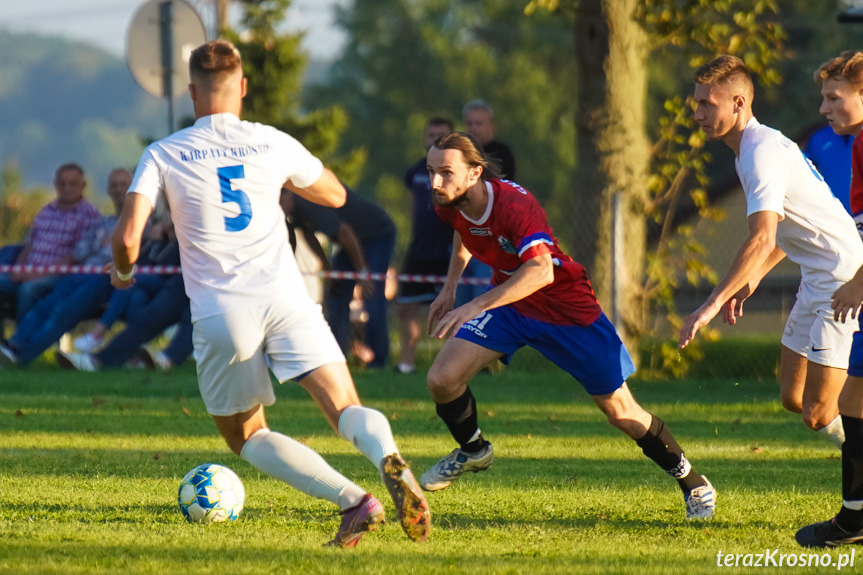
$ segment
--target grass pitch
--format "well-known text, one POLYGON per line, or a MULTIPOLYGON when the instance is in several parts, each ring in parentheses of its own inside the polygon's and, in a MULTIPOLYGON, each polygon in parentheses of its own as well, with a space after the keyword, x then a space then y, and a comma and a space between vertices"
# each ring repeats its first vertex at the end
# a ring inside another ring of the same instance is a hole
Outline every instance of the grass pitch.
MULTIPOLYGON (((479 404, 481 429, 495 445, 496 462, 488 472, 467 476, 445 491, 429 494, 434 526, 428 544, 410 543, 395 522, 392 505, 371 464, 334 434, 300 387, 288 384, 277 388, 278 403, 267 411, 270 428, 292 435, 323 454, 331 464, 382 499, 391 522, 349 551, 321 547, 336 531, 340 519, 333 505, 308 497, 256 471, 224 446, 198 395, 194 371, 188 366, 172 374, 120 371, 91 374, 62 372, 40 364, 27 370, 0 370, 0 572, 18 574, 329 573, 583 573, 680 574, 753 571, 750 567, 717 567, 717 554, 802 553, 792 539, 797 527, 832 516, 840 502, 840 452, 779 407, 775 383, 739 380, 630 383, 640 403, 667 421, 698 472, 707 475, 718 490, 718 516, 710 522, 685 522, 681 493, 674 482, 643 456, 633 442, 609 426, 580 386, 558 371, 521 372, 510 369, 499 375, 480 376, 471 384, 479 404), (246 508, 236 523, 206 526, 186 524, 176 507, 176 492, 183 474, 205 461, 226 464, 243 479, 247 493, 246 508)), ((356 384, 366 404, 386 413, 402 451, 418 475, 454 446, 436 415, 421 375, 358 374, 356 384)), ((761 572, 825 573, 838 570, 834 567, 757 569, 761 572)), ((863 552, 846 571, 861 570, 863 552)), ((838 562, 842 548, 821 560, 838 562)))

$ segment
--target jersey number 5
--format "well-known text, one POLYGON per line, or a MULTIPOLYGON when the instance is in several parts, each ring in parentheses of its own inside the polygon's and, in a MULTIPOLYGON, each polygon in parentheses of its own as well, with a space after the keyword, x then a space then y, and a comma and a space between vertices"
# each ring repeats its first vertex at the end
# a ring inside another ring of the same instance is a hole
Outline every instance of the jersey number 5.
POLYGON ((241 190, 232 188, 231 180, 244 179, 244 167, 240 165, 217 168, 217 172, 219 179, 222 201, 224 203, 235 203, 239 206, 240 212, 236 217, 229 217, 225 216, 225 227, 227 231, 234 232, 238 232, 243 230, 249 225, 252 215, 251 203, 246 193, 241 190))

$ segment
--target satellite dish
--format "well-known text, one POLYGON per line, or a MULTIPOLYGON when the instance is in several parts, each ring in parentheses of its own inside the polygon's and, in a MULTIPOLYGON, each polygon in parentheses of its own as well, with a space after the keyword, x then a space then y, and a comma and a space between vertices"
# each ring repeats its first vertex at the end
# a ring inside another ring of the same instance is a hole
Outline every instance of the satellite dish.
POLYGON ((206 32, 203 22, 194 8, 184 0, 149 0, 138 8, 129 25, 126 37, 126 61, 131 74, 142 89, 154 96, 172 98, 185 92, 189 83, 188 62, 191 50, 207 42, 206 32))

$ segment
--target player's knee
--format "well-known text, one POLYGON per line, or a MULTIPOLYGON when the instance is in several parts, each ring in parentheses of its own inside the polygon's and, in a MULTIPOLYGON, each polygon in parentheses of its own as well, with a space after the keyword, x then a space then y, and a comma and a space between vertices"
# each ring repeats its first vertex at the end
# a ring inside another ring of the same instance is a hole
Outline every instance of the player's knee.
POLYGON ((802 413, 803 409, 802 402, 802 398, 797 396, 791 395, 781 394, 781 403, 783 408, 790 412, 795 413, 802 413))
POLYGON ((457 387, 459 380, 451 371, 435 362, 431 367, 428 373, 427 380, 428 387, 431 392, 433 397, 448 395, 450 391, 457 387))
POLYGON ((807 406, 802 412, 802 420, 810 429, 817 430, 821 429, 831 423, 835 418, 837 414, 835 409, 830 410, 820 404, 813 406, 807 406))

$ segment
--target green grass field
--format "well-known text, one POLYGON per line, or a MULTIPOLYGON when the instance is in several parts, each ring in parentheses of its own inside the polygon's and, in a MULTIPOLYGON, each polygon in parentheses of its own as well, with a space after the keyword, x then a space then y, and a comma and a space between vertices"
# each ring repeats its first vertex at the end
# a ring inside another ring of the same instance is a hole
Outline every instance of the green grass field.
MULTIPOLYGON (((544 369, 478 377, 472 386, 479 403, 482 429, 495 446, 497 461, 489 471, 466 477, 449 489, 429 496, 435 526, 428 544, 410 543, 395 522, 391 503, 371 464, 334 434, 298 385, 279 386, 277 404, 268 410, 269 425, 304 442, 385 502, 391 524, 365 537, 357 548, 346 550, 321 547, 336 531, 340 519, 333 505, 309 498, 258 472, 226 449, 199 398, 192 367, 170 374, 121 371, 98 374, 68 373, 40 365, 26 370, 0 370, 0 572, 20 574, 255 573, 627 573, 638 574, 752 572, 753 567, 717 567, 717 553, 801 553, 792 538, 797 526, 829 517, 839 505, 840 460, 838 451, 780 408, 774 382, 729 380, 630 383, 642 405, 666 419, 698 471, 708 476, 719 491, 717 517, 710 522, 686 523, 682 498, 674 482, 642 456, 636 445, 607 424, 580 387, 562 374, 544 369), (203 462, 225 463, 240 475, 247 489, 246 509, 236 523, 205 526, 186 524, 176 507, 176 491, 184 472, 203 462)), ((387 414, 402 450, 418 475, 453 447, 451 438, 437 419, 422 376, 360 374, 356 382, 365 403, 387 414)), ((824 573, 836 571, 836 567, 757 569, 758 572, 824 573)), ((857 553, 851 572, 863 568, 863 555, 857 553)), ((849 549, 828 552, 833 561, 849 549)))

